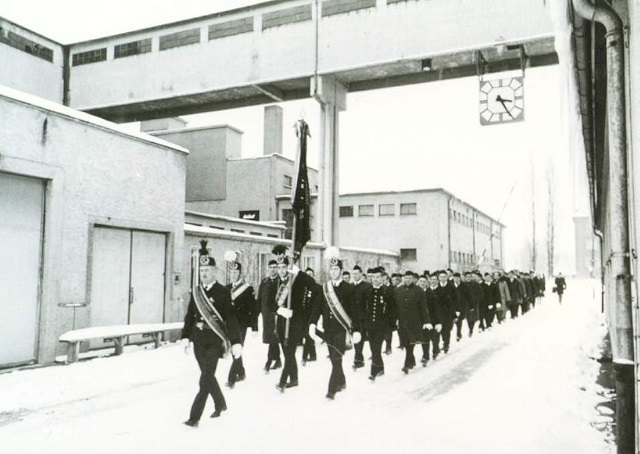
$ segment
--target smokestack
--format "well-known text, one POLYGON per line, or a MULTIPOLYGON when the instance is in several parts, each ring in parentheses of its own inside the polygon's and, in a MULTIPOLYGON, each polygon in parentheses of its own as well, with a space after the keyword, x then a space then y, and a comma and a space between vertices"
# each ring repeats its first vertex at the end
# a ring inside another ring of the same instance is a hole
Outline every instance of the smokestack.
POLYGON ((276 105, 271 106, 266 106, 264 109, 264 133, 263 154, 267 155, 275 153, 279 154, 283 154, 282 144, 283 134, 283 109, 276 105))

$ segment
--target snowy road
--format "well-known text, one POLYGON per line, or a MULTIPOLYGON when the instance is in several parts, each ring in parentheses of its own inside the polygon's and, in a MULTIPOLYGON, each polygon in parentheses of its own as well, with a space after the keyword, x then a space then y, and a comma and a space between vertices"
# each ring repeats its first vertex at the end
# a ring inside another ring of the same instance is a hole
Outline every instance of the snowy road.
MULTIPOLYGON (((551 296, 528 315, 453 345, 450 353, 405 376, 401 371, 404 352, 395 348, 391 356, 385 356, 386 374, 373 384, 367 379, 369 366, 356 372, 350 370, 353 352, 348 352, 345 361, 348 389, 331 402, 324 399, 331 367, 321 347, 319 361, 300 368, 300 386, 281 395, 274 387, 280 371, 265 375, 261 370, 267 350, 258 338, 248 337, 245 355, 247 378, 232 390, 223 389, 230 409, 217 419, 204 418, 195 430, 181 424, 186 418, 197 387, 199 372, 194 358, 185 356, 180 348, 173 345, 68 365, 0 374, 0 441, 3 451, 62 453, 131 453, 151 450, 155 453, 340 453, 381 452, 420 453, 607 453, 615 450, 590 423, 597 419, 596 402, 598 363, 592 359, 605 331, 591 282, 571 282, 562 307, 551 296)), ((217 379, 224 384, 230 361, 219 362, 217 379)), ((214 409, 209 401, 205 417, 214 409)))

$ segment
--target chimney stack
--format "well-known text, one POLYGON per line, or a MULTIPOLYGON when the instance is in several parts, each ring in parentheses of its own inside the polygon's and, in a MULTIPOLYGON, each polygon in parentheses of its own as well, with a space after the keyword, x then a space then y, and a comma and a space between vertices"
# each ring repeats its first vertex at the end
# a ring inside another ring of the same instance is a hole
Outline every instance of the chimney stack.
POLYGON ((275 153, 279 154, 283 154, 282 144, 283 134, 283 109, 276 105, 264 107, 264 131, 263 154, 268 155, 275 153))

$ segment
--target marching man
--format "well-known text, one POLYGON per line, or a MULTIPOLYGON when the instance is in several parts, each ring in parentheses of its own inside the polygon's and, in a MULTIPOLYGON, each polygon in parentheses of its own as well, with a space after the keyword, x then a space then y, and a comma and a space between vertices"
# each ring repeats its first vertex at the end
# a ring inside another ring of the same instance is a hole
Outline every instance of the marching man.
MULTIPOLYGON (((231 300, 240 328, 242 345, 244 345, 247 329, 251 328, 252 332, 258 333, 258 313, 256 300, 253 287, 246 283, 241 277, 242 265, 237 260, 237 253, 234 251, 226 251, 225 258, 228 264, 231 284, 227 286, 231 293, 231 300)), ((227 384, 228 388, 233 388, 236 382, 244 380, 246 376, 242 356, 234 358, 229 372, 227 384)))
POLYGON ((332 369, 326 399, 334 400, 336 393, 346 388, 346 381, 342 365, 342 358, 347 348, 361 341, 362 337, 360 332, 358 308, 355 299, 354 288, 352 284, 347 283, 342 280, 342 273, 343 263, 337 256, 337 248, 328 248, 324 255, 330 258, 330 266, 329 270, 330 280, 323 285, 323 298, 318 299, 312 310, 309 328, 309 335, 315 339, 319 339, 316 333, 316 325, 320 316, 323 316, 324 338, 329 350, 329 355, 332 365, 332 369))
POLYGON ((195 263, 196 275, 192 287, 191 297, 185 319, 181 338, 185 344, 185 353, 193 343, 195 356, 201 371, 199 382, 199 390, 192 405, 189 418, 184 424, 196 428, 205 408, 207 398, 210 394, 215 404, 215 410, 210 417, 215 418, 227 409, 226 402, 215 376, 218 360, 231 351, 234 358, 240 358, 242 351, 240 328, 231 301, 231 296, 228 289, 216 281, 216 262, 208 253, 206 240, 202 240, 197 262, 195 263))

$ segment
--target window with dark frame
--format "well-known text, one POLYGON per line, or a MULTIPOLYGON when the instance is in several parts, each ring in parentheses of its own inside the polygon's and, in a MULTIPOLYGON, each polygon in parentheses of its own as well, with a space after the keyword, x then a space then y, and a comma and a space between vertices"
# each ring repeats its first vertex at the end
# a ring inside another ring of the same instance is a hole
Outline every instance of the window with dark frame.
POLYGON ((413 249, 400 249, 400 259, 403 261, 417 261, 417 251, 414 247, 413 249))
POLYGON ((343 218, 344 217, 353 217, 354 215, 354 210, 352 205, 348 206, 340 206, 339 209, 339 217, 343 218))
POLYGON ((363 216, 373 216, 374 214, 374 205, 370 204, 371 205, 359 205, 358 208, 358 216, 362 217, 363 216))
POLYGON ((287 188, 291 188, 293 183, 293 181, 292 176, 286 175, 284 175, 283 182, 283 186, 287 188))
POLYGON ((395 214, 395 204, 380 204, 379 207, 379 216, 394 216, 395 214))

